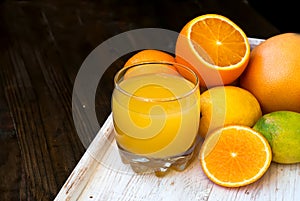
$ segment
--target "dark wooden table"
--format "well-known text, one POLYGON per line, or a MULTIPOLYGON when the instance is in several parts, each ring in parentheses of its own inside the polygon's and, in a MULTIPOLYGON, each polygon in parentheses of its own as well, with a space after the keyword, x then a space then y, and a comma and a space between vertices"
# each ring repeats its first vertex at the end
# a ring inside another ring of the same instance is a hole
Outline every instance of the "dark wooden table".
MULTIPOLYGON (((249 37, 266 38, 280 33, 279 28, 274 26, 253 9, 245 0, 197 0, 149 1, 135 0, 129 1, 105 0, 101 1, 83 0, 56 0, 26 1, 18 0, 5 1, 1 0, 0 5, 0 151, 0 200, 53 200, 60 189, 86 150, 77 135, 72 116, 72 91, 75 78, 82 63, 92 50, 104 41, 123 32, 139 28, 163 28, 179 32, 183 25, 196 16, 207 13, 216 13, 226 15, 242 28, 249 37)), ((110 97, 112 90, 112 77, 118 66, 125 62, 121 59, 109 68, 99 83, 100 90, 96 97, 96 108, 98 121, 101 126, 110 113, 110 97)))

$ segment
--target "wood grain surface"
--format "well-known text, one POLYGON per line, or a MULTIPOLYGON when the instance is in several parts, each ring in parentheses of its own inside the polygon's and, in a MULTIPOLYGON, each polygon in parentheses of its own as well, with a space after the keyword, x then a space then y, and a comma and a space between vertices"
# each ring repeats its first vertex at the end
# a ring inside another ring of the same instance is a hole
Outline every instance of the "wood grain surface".
MULTIPOLYGON (((168 29, 179 32, 186 22, 196 16, 207 13, 216 13, 223 14, 235 21, 245 32, 249 37, 266 38, 279 33, 278 29, 267 21, 243 0, 217 1, 206 0, 142 1, 135 0, 129 1, 107 0, 98 1, 88 0, 52 0, 31 1, 21 0, 1 0, 0 5, 0 149, 0 201, 23 200, 53 200, 79 161, 86 151, 77 134, 72 117, 72 93, 74 81, 82 63, 92 50, 104 41, 111 37, 126 31, 139 28, 151 27, 168 29)), ((112 90, 112 78, 115 71, 125 61, 121 59, 112 65, 100 81, 96 104, 97 117, 100 126, 105 122, 110 113, 110 98, 112 90)))
POLYGON ((116 201, 120 200, 129 201, 135 200, 144 201, 179 201, 183 200, 196 201, 269 201, 277 200, 286 201, 298 201, 300 197, 299 185, 300 185, 299 175, 300 171, 300 164, 279 164, 272 162, 266 173, 257 181, 253 183, 242 187, 232 188, 227 188, 216 185, 208 179, 202 170, 199 159, 196 157, 186 170, 182 172, 170 171, 165 177, 157 177, 153 174, 145 174, 139 175, 134 173, 130 168, 130 166, 122 164, 117 148, 116 143, 113 137, 114 133, 113 129, 112 116, 109 117, 80 161, 56 197, 54 201, 84 201, 88 200, 93 201, 116 201))

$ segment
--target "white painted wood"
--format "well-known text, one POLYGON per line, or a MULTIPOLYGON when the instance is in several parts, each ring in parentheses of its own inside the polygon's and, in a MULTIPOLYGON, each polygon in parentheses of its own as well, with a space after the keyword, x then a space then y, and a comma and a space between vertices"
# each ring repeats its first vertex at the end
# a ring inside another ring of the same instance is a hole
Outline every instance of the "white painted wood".
MULTIPOLYGON (((80 201, 183 201, 181 200, 190 201, 300 201, 300 163, 288 165, 277 164, 272 162, 270 167, 263 177, 254 183, 243 187, 235 188, 225 188, 212 183, 205 175, 202 171, 198 158, 195 158, 188 168, 182 172, 171 171, 165 177, 159 178, 152 174, 138 175, 132 172, 129 166, 122 164, 118 152, 113 136, 112 116, 110 115, 105 123, 83 156, 54 200, 57 201, 73 200, 80 201)), ((252 48, 264 40, 249 38, 249 39, 252 48)))
POLYGON ((250 45, 251 50, 252 49, 259 44, 265 40, 263 39, 252 38, 248 37, 248 38, 250 45))
POLYGON ((285 165, 272 163, 269 169, 263 177, 253 184, 238 188, 227 188, 221 187, 211 182, 202 171, 198 158, 195 158, 192 164, 183 172, 170 171, 165 177, 159 178, 152 174, 138 175, 132 172, 128 165, 122 164, 118 152, 113 136, 112 118, 110 116, 66 182, 55 199, 55 201, 75 200, 82 201, 116 201, 120 200, 125 201, 134 201, 138 200, 149 201, 180 201, 184 200, 189 201, 248 201, 253 200, 270 201, 300 201, 300 164, 285 165))

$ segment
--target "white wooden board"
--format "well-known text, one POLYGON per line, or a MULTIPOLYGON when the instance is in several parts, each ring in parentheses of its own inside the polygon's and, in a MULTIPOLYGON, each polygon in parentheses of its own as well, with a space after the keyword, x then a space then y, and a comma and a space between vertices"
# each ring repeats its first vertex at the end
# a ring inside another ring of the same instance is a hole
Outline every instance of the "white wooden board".
POLYGON ((84 201, 136 201, 140 200, 147 201, 219 201, 246 201, 250 200, 273 201, 300 201, 300 164, 285 165, 272 163, 269 169, 261 179, 254 183, 243 187, 235 188, 225 188, 217 185, 208 180, 201 168, 198 158, 195 158, 193 162, 185 171, 181 172, 171 171, 164 177, 159 178, 152 174, 138 175, 132 172, 129 166, 122 164, 117 149, 113 136, 112 116, 109 117, 62 188, 55 199, 57 201, 73 200, 84 201))
MULTIPOLYGON (((71 200, 82 201, 183 201, 251 201, 300 201, 300 164, 287 165, 272 163, 270 167, 263 177, 256 182, 246 186, 237 188, 225 188, 217 185, 212 182, 206 177, 201 168, 198 158, 195 158, 188 168, 182 172, 171 171, 164 177, 159 178, 152 174, 139 175, 134 173, 128 165, 122 165, 114 139, 112 120, 112 116, 110 115, 80 161, 67 180, 56 197, 54 201, 67 201, 71 200)), ((263 40, 249 38, 252 48, 263 40)))

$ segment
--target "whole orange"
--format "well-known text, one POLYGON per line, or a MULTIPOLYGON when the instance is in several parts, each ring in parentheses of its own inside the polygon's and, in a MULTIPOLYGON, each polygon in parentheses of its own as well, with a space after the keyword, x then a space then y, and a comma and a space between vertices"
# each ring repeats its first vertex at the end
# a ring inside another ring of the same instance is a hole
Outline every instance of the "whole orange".
POLYGON ((263 113, 267 113, 280 110, 288 110, 298 112, 300 112, 300 35, 295 33, 283 33, 269 38, 255 47, 253 49, 250 55, 250 60, 246 69, 240 77, 240 86, 254 94, 260 103, 263 113))
POLYGON ((159 61, 170 62, 175 62, 175 58, 171 55, 165 52, 159 50, 153 49, 146 49, 138 52, 128 59, 124 65, 124 67, 127 67, 136 64, 146 62, 155 62, 159 61))
MULTIPOLYGON (((159 50, 153 49, 146 49, 140 51, 136 53, 128 59, 124 65, 124 68, 127 67, 138 64, 148 62, 158 62, 175 63, 175 57, 165 52, 159 50)), ((171 74, 178 75, 178 72, 176 67, 172 65, 164 65, 160 64, 162 65, 144 65, 137 68, 133 68, 128 70, 124 76, 125 80, 126 79, 130 77, 147 73, 166 73, 171 74)))

